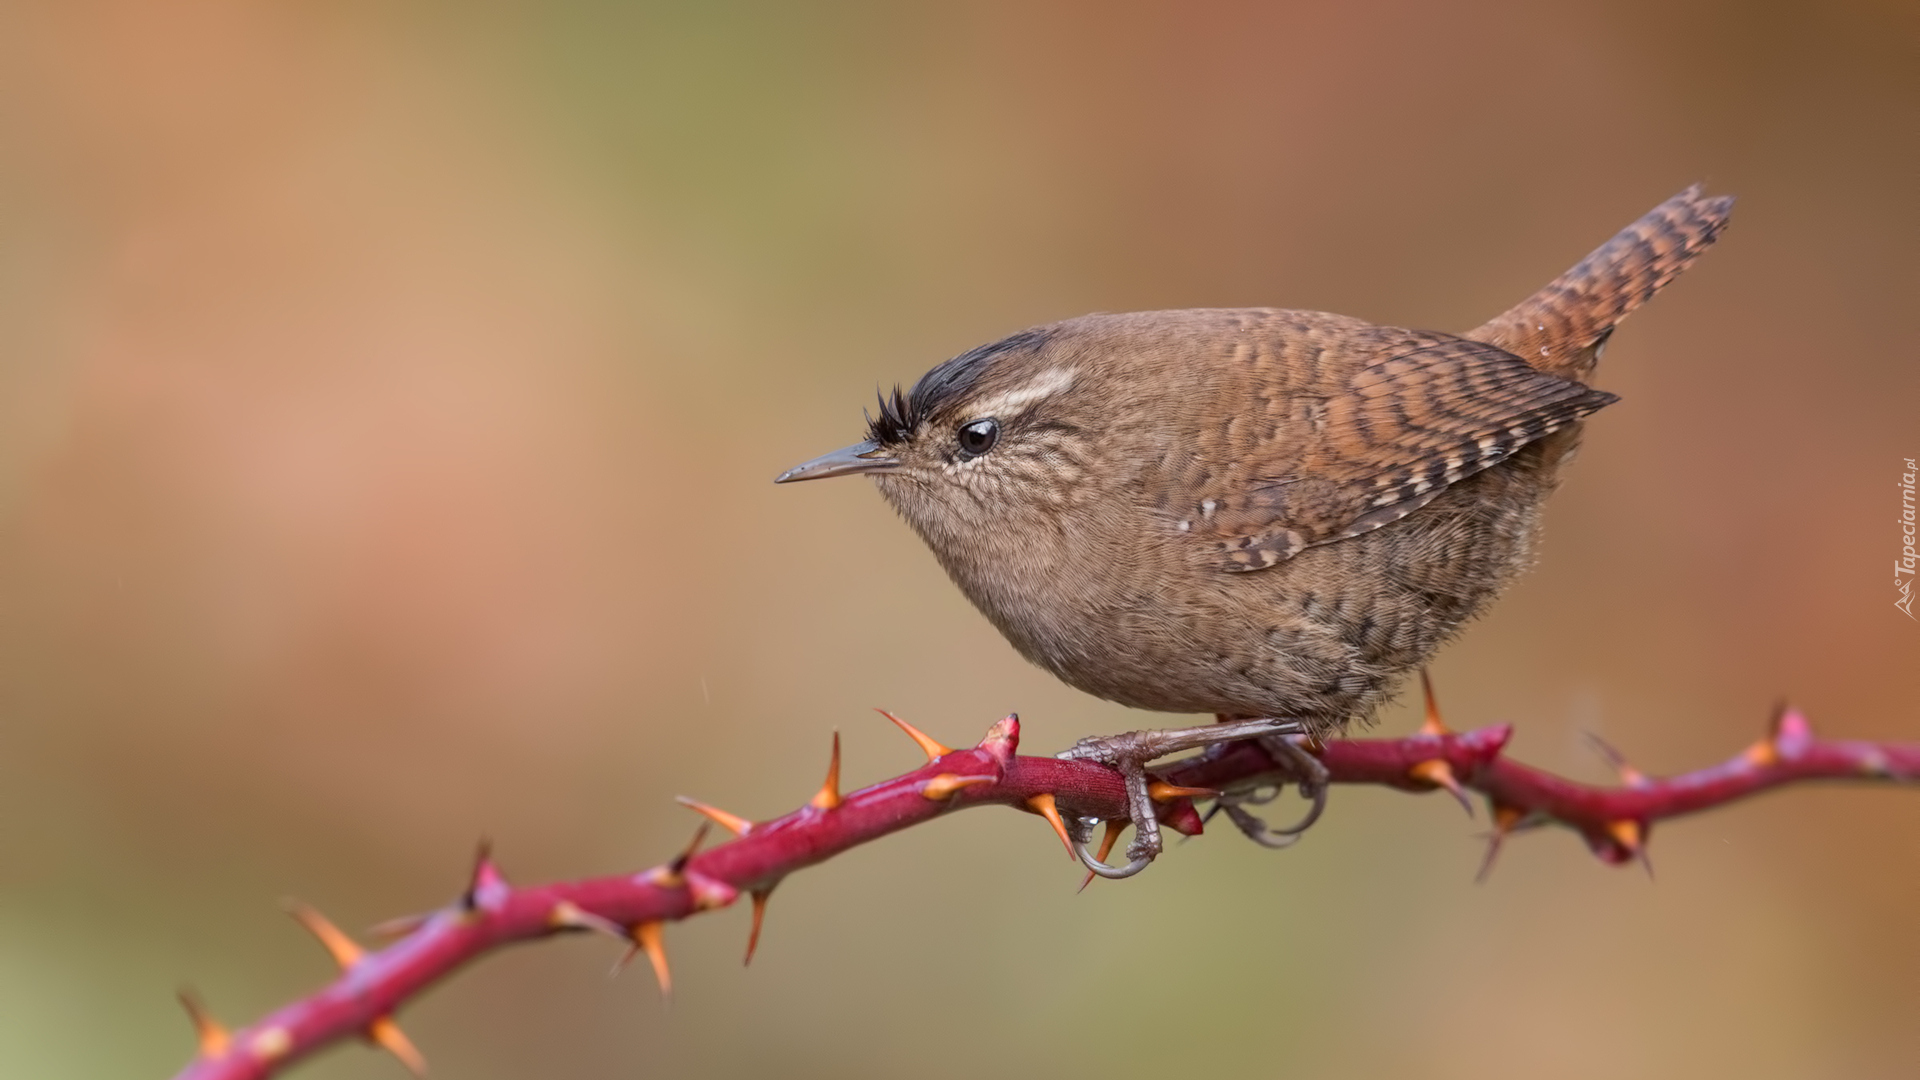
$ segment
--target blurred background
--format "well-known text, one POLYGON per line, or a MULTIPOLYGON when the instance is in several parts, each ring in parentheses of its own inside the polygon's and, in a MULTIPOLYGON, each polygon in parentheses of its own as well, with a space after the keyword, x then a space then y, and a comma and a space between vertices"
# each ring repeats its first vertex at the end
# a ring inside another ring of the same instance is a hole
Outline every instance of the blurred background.
MULTIPOLYGON (((276 904, 297 895, 353 929, 450 899, 481 835, 524 883, 637 869, 669 857, 695 826, 676 792, 765 818, 810 795, 838 727, 854 787, 916 766, 917 751, 869 709, 887 706, 956 744, 1017 709, 1035 753, 1150 720, 1059 686, 1009 649, 863 482, 774 488, 780 469, 856 439, 873 390, 1012 330, 1093 310, 1277 304, 1447 330, 1473 326, 1522 297, 1658 201, 1697 179, 1742 200, 1724 242, 1615 338, 1600 383, 1618 393, 1552 508, 1541 566, 1438 661, 1441 698, 1455 727, 1514 721, 1516 758, 1596 782, 1610 776, 1584 739, 1599 732, 1650 773, 1697 768, 1736 753, 1788 696, 1829 736, 1920 739, 1920 627, 1892 607, 1901 459, 1916 455, 1917 8, 1901 3, 1090 4, 356 3, 11 3, 0 16, 0 1075, 167 1076, 193 1051, 172 991, 190 982, 234 1025, 321 984, 330 966, 276 904)), ((1306 844, 1278 855, 1218 833, 1177 849, 1147 876, 1085 893, 1043 824, 1021 814, 972 812, 872 845, 785 883, 753 968, 741 970, 746 905, 670 929, 679 995, 668 1010, 643 969, 609 983, 610 943, 573 938, 489 957, 409 1008, 402 1022, 443 1077, 874 1076, 1273 1074, 1306 1077, 1907 1077, 1920 1050, 1920 792, 1837 786, 1775 794, 1660 828, 1651 851, 1660 877, 1601 867, 1565 832, 1522 837, 1478 887, 1479 829, 1445 798, 1345 789, 1306 844)), ((344 1046, 297 1072, 336 1080, 401 1076, 385 1056, 344 1046)))

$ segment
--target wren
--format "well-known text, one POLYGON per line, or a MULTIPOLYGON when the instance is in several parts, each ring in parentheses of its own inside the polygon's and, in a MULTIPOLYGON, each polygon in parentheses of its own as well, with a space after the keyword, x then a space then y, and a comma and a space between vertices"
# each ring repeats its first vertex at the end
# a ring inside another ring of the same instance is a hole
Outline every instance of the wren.
MULTIPOLYGON (((1181 310, 1091 315, 1025 330, 936 365, 909 390, 883 394, 864 441, 790 469, 776 483, 864 473, 926 543, 955 583, 1022 655, 1079 689, 1139 709, 1265 720, 1266 725, 1211 725, 1192 738, 1115 744, 1080 754, 1120 764, 1132 783, 1144 761, 1179 747, 1285 731, 1321 738, 1370 719, 1398 685, 1532 562, 1543 503, 1579 444, 1583 419, 1618 399, 1587 384, 1614 328, 1711 245, 1728 220, 1732 198, 1706 198, 1698 184, 1655 208, 1513 309, 1462 335, 1403 329, 1327 313, 1266 308, 1181 310)), ((1134 861, 1143 866, 1159 847, 1150 804, 1136 799, 1134 861)))

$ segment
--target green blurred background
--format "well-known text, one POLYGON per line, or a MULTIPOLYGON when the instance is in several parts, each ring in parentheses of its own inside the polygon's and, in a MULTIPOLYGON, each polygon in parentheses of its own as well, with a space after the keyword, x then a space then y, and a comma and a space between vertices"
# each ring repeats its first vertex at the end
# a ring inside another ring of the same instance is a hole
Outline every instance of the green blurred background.
MULTIPOLYGON (((1597 731, 1652 773, 1707 765, 1751 741, 1783 694, 1834 736, 1920 739, 1920 627, 1892 608, 1900 459, 1916 455, 1917 11, 1910 3, 1071 4, 363 3, 11 3, 0 16, 0 1074, 11 1077, 165 1076, 192 1052, 172 991, 185 980, 239 1024, 326 979, 324 956, 275 906, 294 894, 354 928, 451 898, 483 833, 517 881, 589 876, 656 863, 691 832, 676 792, 768 817, 810 794, 838 726, 854 786, 914 767, 917 752, 868 709, 885 705, 955 743, 1017 709, 1036 752, 1149 719, 1072 692, 1017 659, 864 483, 772 487, 776 471, 856 438, 871 391, 1007 331, 1092 310, 1274 304, 1457 330, 1501 311, 1662 198, 1699 178, 1742 199, 1725 241, 1615 339, 1601 384, 1618 393, 1553 507, 1541 567, 1440 659, 1435 675, 1455 727, 1513 720, 1519 759, 1596 781, 1608 775, 1583 738, 1597 731)), ((487 958, 402 1017, 442 1077, 1221 1075, 1484 1077, 1911 1076, 1920 1048, 1920 792, 1832 787, 1773 795, 1658 830, 1657 879, 1597 865, 1567 833, 1527 836, 1477 888, 1478 829, 1444 798, 1344 789, 1307 844, 1278 856, 1221 834, 1179 848, 1143 878, 1086 892, 1041 823, 1016 813, 968 813, 855 852, 784 885, 753 969, 741 971, 744 909, 671 929, 679 997, 666 1009, 643 970, 609 983, 610 943, 573 938, 487 958)), ((394 1061, 351 1047, 305 1066, 302 1077, 396 1077, 394 1061)))

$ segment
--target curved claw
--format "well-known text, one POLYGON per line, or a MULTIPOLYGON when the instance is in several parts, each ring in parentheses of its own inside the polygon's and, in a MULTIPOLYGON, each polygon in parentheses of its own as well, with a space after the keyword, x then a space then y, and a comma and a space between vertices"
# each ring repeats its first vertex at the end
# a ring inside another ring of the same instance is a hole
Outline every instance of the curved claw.
POLYGON ((1289 827, 1278 829, 1270 828, 1264 820, 1244 809, 1244 805, 1263 805, 1272 801, 1273 796, 1260 797, 1258 791, 1247 796, 1221 798, 1216 807, 1225 811, 1244 835, 1259 845, 1272 849, 1283 849, 1297 842, 1303 834, 1315 824, 1326 808, 1328 784, 1309 782, 1301 783, 1302 795, 1312 800, 1312 804, 1301 819, 1289 827))
POLYGON ((1302 795, 1311 799, 1312 804, 1306 813, 1297 823, 1287 828, 1269 830, 1277 834, 1297 837, 1315 824, 1326 808, 1328 795, 1328 785, 1324 783, 1301 783, 1302 795))
POLYGON ((1236 805, 1224 804, 1223 809, 1247 838, 1265 848, 1276 850, 1284 849, 1298 842, 1302 838, 1303 832, 1284 833, 1269 829, 1263 820, 1236 805))
POLYGON ((1103 878, 1114 880, 1129 878, 1144 870, 1154 859, 1150 856, 1133 856, 1125 867, 1115 867, 1101 861, 1088 851, 1084 840, 1076 840, 1073 844, 1074 851, 1087 870, 1103 878))
MULTIPOLYGON (((1316 823, 1326 806, 1330 777, 1324 765, 1295 738, 1281 737, 1268 737, 1260 740, 1263 747, 1279 762, 1289 763, 1299 780, 1300 793, 1312 803, 1304 817, 1293 825, 1283 829, 1269 829, 1257 818, 1246 816, 1259 823, 1259 832, 1284 836, 1298 836, 1316 823)), ((1238 799, 1258 805, 1271 801, 1270 797, 1261 799, 1238 799)), ((1249 836, 1261 842, 1253 832, 1249 836)), ((1280 792, 1276 786, 1274 796, 1280 792)))

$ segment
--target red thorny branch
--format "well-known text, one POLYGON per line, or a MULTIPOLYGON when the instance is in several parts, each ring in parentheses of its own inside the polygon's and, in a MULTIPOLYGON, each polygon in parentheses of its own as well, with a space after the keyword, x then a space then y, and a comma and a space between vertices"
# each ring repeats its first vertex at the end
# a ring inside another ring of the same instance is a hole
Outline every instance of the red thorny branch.
MULTIPOLYGON (((958 809, 986 805, 1010 806, 1046 817, 1065 842, 1069 830, 1062 818, 1125 819, 1127 802, 1120 774, 1097 763, 1017 755, 1019 720, 1005 717, 974 747, 953 750, 889 715, 928 755, 927 765, 852 793, 840 793, 838 735, 825 785, 805 806, 771 821, 753 822, 685 798, 682 802, 737 835, 735 840, 701 851, 701 834, 673 861, 635 874, 521 888, 508 884, 483 848, 466 891, 449 907, 383 928, 399 938, 380 950, 367 952, 317 912, 299 904, 290 911, 327 949, 342 971, 330 985, 235 1032, 221 1027, 188 991, 181 994, 198 1032, 199 1052, 175 1080, 234 1080, 269 1076, 333 1041, 358 1035, 392 1052, 417 1075, 425 1062, 392 1019, 397 1009, 466 963, 507 944, 573 931, 604 931, 650 959, 664 993, 671 985, 661 934, 665 924, 750 897, 754 916, 746 953, 751 960, 768 897, 785 876, 847 850, 958 809)), ((1768 735, 1723 764, 1668 778, 1645 777, 1608 750, 1622 783, 1607 789, 1578 783, 1501 757, 1512 728, 1501 725, 1456 734, 1442 725, 1429 697, 1428 720, 1417 734, 1399 739, 1343 739, 1308 745, 1336 783, 1382 785, 1412 792, 1446 789, 1466 804, 1468 789, 1485 796, 1494 824, 1485 871, 1508 833, 1549 824, 1571 828, 1609 865, 1643 859, 1653 822, 1714 807, 1786 783, 1817 780, 1920 781, 1920 744, 1821 740, 1798 711, 1781 709, 1768 735)), ((1200 832, 1203 820, 1193 804, 1225 789, 1283 785, 1297 779, 1256 743, 1244 742, 1156 770, 1155 798, 1163 825, 1188 836, 1200 832)))

